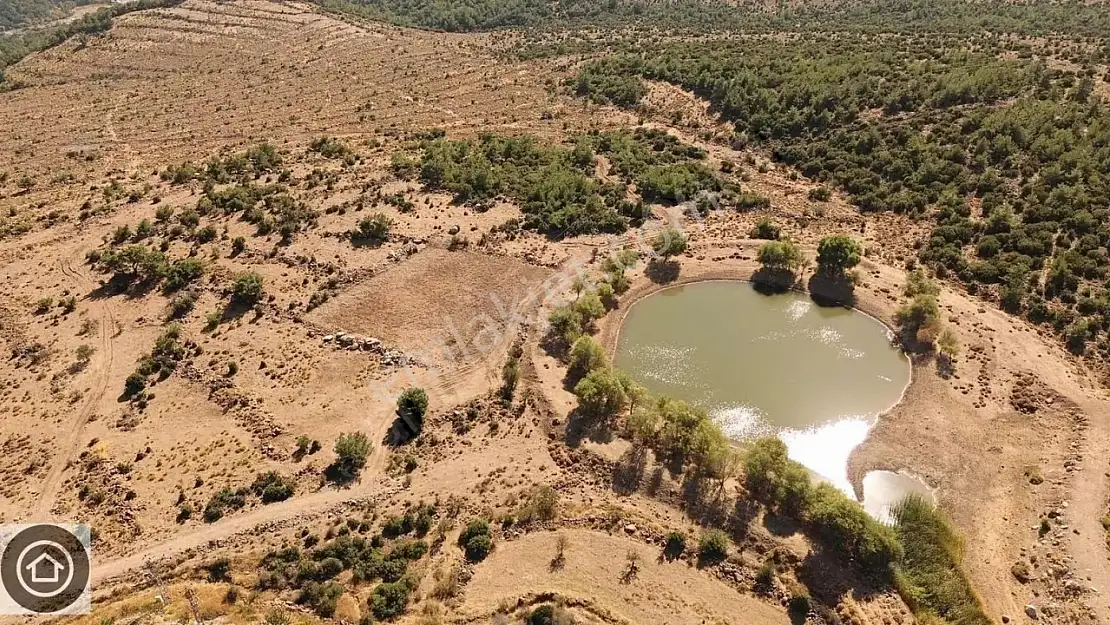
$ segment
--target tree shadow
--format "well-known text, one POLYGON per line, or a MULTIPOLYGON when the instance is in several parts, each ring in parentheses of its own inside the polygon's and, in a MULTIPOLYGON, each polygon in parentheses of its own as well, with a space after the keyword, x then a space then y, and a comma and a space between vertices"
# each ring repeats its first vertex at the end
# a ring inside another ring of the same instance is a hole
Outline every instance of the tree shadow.
POLYGON ((540 346, 547 355, 564 362, 569 351, 570 346, 566 340, 562 337, 553 332, 549 332, 540 339, 540 346))
POLYGON ((956 364, 955 359, 944 353, 936 353, 935 360, 937 372, 940 377, 947 380, 953 377, 956 371, 956 364))
POLYGON ((812 275, 808 282, 808 289, 812 300, 820 306, 853 306, 856 301, 854 290, 855 285, 847 274, 834 275, 818 272, 812 275))
POLYGON ((422 424, 418 425, 399 414, 397 416, 385 434, 382 441, 383 446, 398 448, 408 444, 418 437, 422 428, 422 424))
POLYGON ((254 305, 241 302, 232 299, 224 308, 221 315, 221 322, 234 320, 240 318, 250 311, 257 309, 254 305))
POLYGON ((622 455, 619 461, 614 465, 612 475, 612 490, 619 495, 630 495, 638 491, 647 469, 648 459, 648 451, 642 446, 634 443, 632 447, 622 455))
POLYGON ((133 300, 143 298, 153 290, 157 283, 157 279, 149 279, 138 281, 136 276, 124 273, 117 273, 88 293, 88 298, 94 300, 101 300, 119 296, 124 296, 133 300))
POLYGON ((356 249, 377 249, 383 246, 387 241, 387 239, 380 239, 372 237, 356 237, 352 236, 350 240, 352 247, 356 249))
POLYGON ((855 600, 860 601, 889 592, 894 581, 890 574, 876 575, 869 575, 860 571, 857 566, 844 566, 844 556, 817 542, 795 570, 798 580, 808 588, 813 598, 821 604, 833 606, 840 603, 843 597, 851 593, 855 600))
POLYGON ((339 488, 350 488, 360 480, 358 475, 351 476, 343 467, 338 460, 337 460, 325 468, 323 475, 325 481, 339 488))
POLYGON ((653 259, 647 263, 644 273, 651 281, 657 284, 667 284, 673 282, 678 278, 680 270, 680 265, 677 261, 671 260, 665 260, 653 259))
POLYGON ((728 523, 735 538, 742 538, 748 536, 751 525, 759 515, 761 508, 757 501, 747 497, 737 497, 734 502, 728 523))
POLYGON ((804 625, 808 619, 809 615, 809 610, 798 609, 792 602, 788 609, 788 616, 792 625, 804 625))
POLYGON ((577 448, 586 440, 601 443, 609 443, 615 438, 607 420, 597 418, 577 408, 568 415, 567 424, 565 429, 566 443, 570 448, 577 448))
POLYGON ((699 471, 691 471, 683 478, 681 494, 684 508, 688 515, 698 523, 706 526, 728 528, 731 515, 727 498, 723 497, 723 485, 719 482, 709 478, 703 473, 699 471))
POLYGON ((780 537, 786 537, 801 533, 803 529, 801 525, 797 520, 779 512, 774 512, 769 510, 764 514, 763 521, 764 527, 773 535, 780 537))
POLYGON ((664 474, 664 468, 661 466, 656 466, 643 488, 644 493, 649 496, 655 496, 659 491, 663 484, 664 474))
POLYGON ((782 293, 791 289, 797 282, 797 277, 792 271, 782 268, 774 268, 762 267, 752 274, 751 281, 752 287, 758 292, 765 295, 770 295, 782 293))

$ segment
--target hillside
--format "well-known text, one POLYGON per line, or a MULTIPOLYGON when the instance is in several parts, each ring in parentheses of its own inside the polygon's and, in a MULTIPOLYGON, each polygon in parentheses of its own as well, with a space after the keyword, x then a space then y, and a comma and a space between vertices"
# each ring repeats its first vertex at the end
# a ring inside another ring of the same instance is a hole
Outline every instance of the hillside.
POLYGON ((1105 622, 1110 616, 1110 550, 1103 522, 1110 502, 1110 426, 1107 397, 1110 142, 1106 137, 1106 12, 1100 4, 994 4, 976 20, 962 2, 764 6, 703 3, 374 2, 364 4, 183 0, 98 18, 97 32, 63 38, 7 66, 0 101, 0 149, 0 337, 7 357, 0 364, 0 521, 81 520, 94 528, 94 612, 81 623, 197 620, 226 622, 621 623, 903 623, 1105 622), (846 467, 857 492, 869 470, 906 470, 936 489, 938 508, 907 509, 894 527, 881 526, 844 493, 821 485, 769 440, 732 445, 705 411, 647 393, 609 367, 623 319, 635 302, 667 287, 706 280, 754 280, 852 306, 884 322, 914 364, 903 401, 883 415, 846 467))

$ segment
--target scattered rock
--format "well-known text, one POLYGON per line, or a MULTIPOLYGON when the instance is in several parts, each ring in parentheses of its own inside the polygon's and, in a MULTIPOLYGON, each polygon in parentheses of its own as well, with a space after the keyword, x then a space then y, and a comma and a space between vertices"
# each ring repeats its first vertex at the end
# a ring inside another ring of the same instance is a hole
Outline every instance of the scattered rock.
POLYGON ((1028 582, 1030 580, 1031 572, 1026 562, 1018 561, 1011 568, 1011 572, 1014 578, 1023 584, 1028 582))
POLYGON ((1040 617, 1037 609, 1034 605, 1030 604, 1025 606, 1024 610, 1027 615, 1030 619, 1036 620, 1040 617))

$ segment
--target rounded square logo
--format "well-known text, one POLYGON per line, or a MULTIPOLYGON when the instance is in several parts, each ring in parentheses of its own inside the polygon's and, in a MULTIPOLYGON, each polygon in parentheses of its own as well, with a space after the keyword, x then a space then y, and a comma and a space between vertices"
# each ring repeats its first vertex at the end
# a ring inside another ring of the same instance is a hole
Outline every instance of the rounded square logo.
POLYGON ((91 606, 90 596, 91 558, 89 527, 83 525, 40 524, 9 524, 0 526, 0 613, 20 615, 50 614, 56 615, 89 613, 91 606))

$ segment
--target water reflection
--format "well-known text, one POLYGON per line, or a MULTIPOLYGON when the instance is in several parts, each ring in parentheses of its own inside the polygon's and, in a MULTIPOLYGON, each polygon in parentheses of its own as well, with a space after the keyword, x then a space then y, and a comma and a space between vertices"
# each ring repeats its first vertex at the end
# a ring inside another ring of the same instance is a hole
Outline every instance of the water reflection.
MULTIPOLYGON (((851 309, 816 306, 805 294, 789 293, 768 296, 756 292, 746 282, 706 282, 671 288, 638 302, 630 309, 623 323, 615 363, 654 393, 685 399, 706 408, 730 437, 739 440, 778 434, 788 446, 790 456, 845 492, 853 494, 846 472, 847 459, 852 450, 863 442, 880 414, 898 402, 910 379, 910 362, 891 342, 888 330, 874 319, 851 309)), ((879 477, 871 478, 881 499, 905 482, 879 477)))

